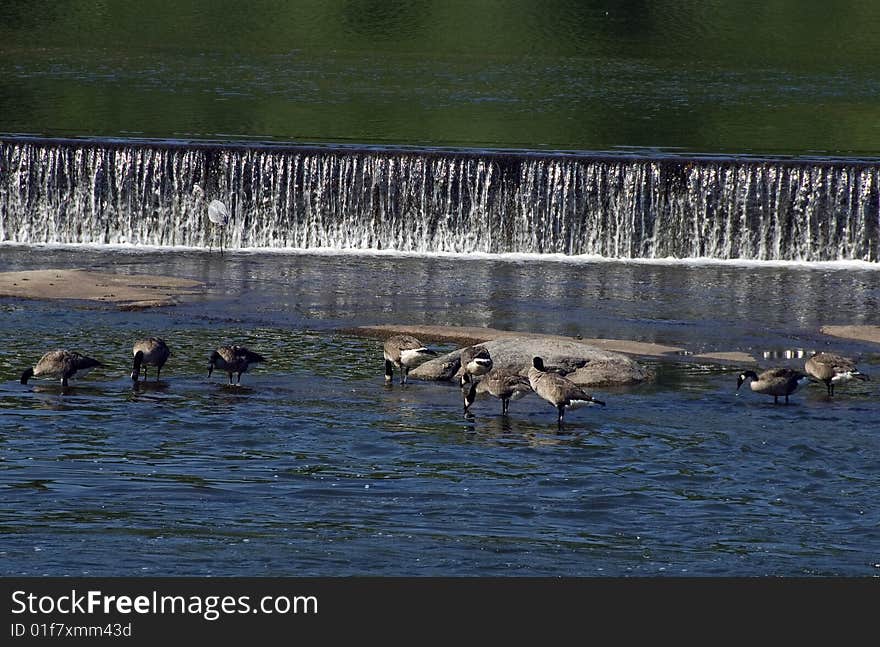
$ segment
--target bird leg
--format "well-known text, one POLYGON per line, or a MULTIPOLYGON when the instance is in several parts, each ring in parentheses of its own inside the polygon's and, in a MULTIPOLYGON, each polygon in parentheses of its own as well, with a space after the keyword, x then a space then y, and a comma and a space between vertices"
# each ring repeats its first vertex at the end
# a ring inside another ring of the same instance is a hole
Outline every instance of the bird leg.
POLYGON ((391 383, 393 380, 393 364, 390 360, 386 359, 385 362, 385 379, 386 383, 391 383))

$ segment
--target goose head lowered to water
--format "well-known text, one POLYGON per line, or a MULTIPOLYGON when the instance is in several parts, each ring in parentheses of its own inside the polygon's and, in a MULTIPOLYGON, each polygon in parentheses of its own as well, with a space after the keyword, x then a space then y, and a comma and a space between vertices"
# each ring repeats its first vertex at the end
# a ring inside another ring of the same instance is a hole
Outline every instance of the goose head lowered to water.
POLYGON ((405 384, 410 370, 438 354, 424 345, 415 336, 405 335, 395 335, 387 339, 383 345, 383 354, 385 362, 385 382, 390 383, 393 379, 393 373, 395 366, 400 370, 401 376, 400 383, 405 384))
POLYGON ((69 379, 75 376, 82 376, 94 368, 104 366, 101 362, 94 359, 66 349, 56 349, 44 354, 34 367, 25 369, 20 377, 21 384, 27 384, 32 377, 54 379, 60 379, 63 387, 67 387, 69 379))
POLYGON ((242 374, 248 370, 250 364, 265 362, 265 358, 259 354, 251 351, 247 348, 242 346, 234 345, 232 346, 222 346, 213 351, 209 358, 208 371, 209 379, 214 369, 219 369, 227 372, 229 379, 229 384, 233 385, 233 373, 237 373, 237 379, 236 384, 240 384, 242 374))

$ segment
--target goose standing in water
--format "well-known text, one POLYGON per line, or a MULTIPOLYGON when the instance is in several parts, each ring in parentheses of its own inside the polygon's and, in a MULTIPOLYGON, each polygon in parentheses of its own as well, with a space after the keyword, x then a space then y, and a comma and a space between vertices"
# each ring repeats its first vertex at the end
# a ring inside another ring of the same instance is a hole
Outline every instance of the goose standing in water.
POLYGON ((584 406, 595 405, 605 406, 604 402, 594 398, 570 380, 555 373, 546 371, 542 357, 533 357, 533 366, 529 368, 528 377, 531 388, 539 396, 558 409, 558 425, 560 429, 564 426, 564 415, 566 408, 573 409, 584 406))
POLYGON ((808 358, 805 363, 806 373, 816 379, 825 383, 828 395, 833 397, 836 384, 854 379, 863 380, 869 380, 868 376, 860 372, 852 359, 834 353, 820 352, 808 358))
POLYGON ((520 399, 533 392, 528 379, 510 370, 498 368, 490 371, 478 380, 467 373, 463 374, 461 380, 464 402, 464 411, 466 415, 479 393, 487 393, 496 398, 500 399, 502 403, 502 415, 507 415, 510 401, 520 399))
POLYGON ((171 353, 165 341, 159 338, 152 337, 139 340, 133 346, 133 351, 134 358, 131 379, 136 382, 139 380, 140 370, 143 365, 144 370, 144 381, 147 381, 147 366, 155 366, 157 370, 156 380, 158 383, 161 370, 171 353))
POLYGON ((746 370, 739 375, 737 383, 737 392, 744 382, 750 380, 749 386, 752 391, 774 397, 774 404, 778 404, 778 397, 785 397, 785 404, 789 404, 789 395, 793 394, 809 377, 798 371, 788 368, 773 368, 758 374, 751 370, 746 370))
POLYGON ((466 415, 470 405, 467 401, 468 384, 472 384, 476 385, 476 380, 470 379, 478 376, 482 376, 488 373, 493 367, 493 363, 489 351, 484 346, 478 345, 463 348, 459 357, 461 367, 460 386, 464 400, 464 410, 466 415))
POLYGON ((234 345, 220 347, 213 352, 209 358, 208 373, 209 379, 215 368, 226 371, 229 378, 229 384, 233 385, 233 373, 237 373, 237 380, 236 384, 240 385, 241 375, 248 370, 249 364, 265 362, 265 358, 257 353, 251 351, 245 347, 234 345))
POLYGON ((21 384, 27 384, 30 378, 35 377, 39 378, 60 379, 63 387, 68 387, 68 380, 76 375, 82 376, 92 369, 104 365, 96 360, 78 353, 62 349, 46 352, 35 366, 24 370, 21 376, 21 384))
POLYGON ((405 385, 410 369, 416 367, 438 353, 429 349, 413 336, 404 334, 391 336, 383 343, 383 352, 385 363, 385 382, 390 383, 393 379, 393 373, 395 366, 399 369, 401 376, 400 383, 405 385))
POLYGON ((488 349, 480 345, 476 345, 462 349, 460 356, 462 375, 479 376, 487 374, 493 368, 493 363, 488 349))

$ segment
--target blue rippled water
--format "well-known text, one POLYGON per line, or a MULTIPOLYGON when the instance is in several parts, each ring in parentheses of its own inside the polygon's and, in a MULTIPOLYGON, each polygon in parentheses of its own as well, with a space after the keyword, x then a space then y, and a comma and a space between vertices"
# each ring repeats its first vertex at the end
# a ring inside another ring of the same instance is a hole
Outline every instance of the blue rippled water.
MULTIPOLYGON (((608 407, 570 412, 565 433, 556 433, 553 409, 534 396, 515 402, 505 419, 497 401, 477 402, 473 422, 463 419, 455 386, 430 383, 383 386, 380 342, 337 332, 346 325, 417 320, 416 313, 470 325, 508 323, 507 327, 564 333, 576 321, 584 334, 617 326, 630 337, 731 349, 784 348, 794 340, 777 333, 782 308, 809 301, 810 286, 848 285, 851 313, 876 302, 876 273, 774 268, 701 267, 701 289, 685 268, 611 263, 561 266, 574 275, 602 283, 605 291, 586 289, 570 302, 541 290, 504 296, 504 282, 519 272, 559 273, 561 264, 406 258, 238 254, 93 252, 90 266, 176 274, 207 280, 208 296, 193 305, 129 313, 83 303, 0 301, 0 564, 5 575, 876 575, 880 559, 880 514, 875 503, 880 467, 876 381, 845 386, 832 401, 813 385, 784 407, 753 393, 734 394, 736 367, 653 361, 655 384, 600 392, 608 407), (50 383, 18 384, 17 376, 45 350, 61 344, 89 353, 108 364, 64 392, 50 383), (174 352, 160 384, 133 391, 128 374, 131 342, 142 334, 165 335, 174 352), (224 386, 222 376, 207 380, 207 354, 226 341, 244 342, 270 359, 244 376, 241 389, 224 386), (496 277, 492 318, 483 321, 479 300, 457 299, 462 282, 483 274, 496 277), (622 290, 642 271, 660 286, 647 318, 622 290), (705 298, 727 278, 753 282, 753 295, 705 298), (418 297, 389 302, 386 293, 416 280, 418 297), (772 325, 733 332, 764 316, 772 325), (737 319, 740 297, 752 308, 737 319), (789 290, 775 293, 767 287, 782 282, 789 290), (589 312, 605 313, 592 325, 589 312)), ((4 247, 0 270, 23 269, 37 263, 82 265, 78 251, 4 247)), ((794 328, 807 347, 817 347, 822 337, 805 334, 824 313, 803 307, 794 328)), ((863 353, 865 371, 880 376, 877 352, 843 345, 863 353)))

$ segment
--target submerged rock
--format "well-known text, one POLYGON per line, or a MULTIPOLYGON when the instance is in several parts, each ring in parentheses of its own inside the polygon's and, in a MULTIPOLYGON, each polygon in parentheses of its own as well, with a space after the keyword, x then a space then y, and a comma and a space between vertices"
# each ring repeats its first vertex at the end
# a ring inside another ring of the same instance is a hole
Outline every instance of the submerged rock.
MULTIPOLYGON (((511 369, 525 376, 534 356, 542 357, 547 367, 560 373, 579 385, 588 386, 619 385, 635 384, 647 381, 653 378, 650 371, 634 360, 619 353, 604 350, 578 341, 565 338, 521 336, 503 338, 481 343, 490 352, 494 367, 511 369)), ((463 349, 459 349, 420 365, 410 373, 410 378, 440 381, 450 380, 460 375, 461 368, 459 358, 463 349)))

